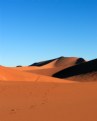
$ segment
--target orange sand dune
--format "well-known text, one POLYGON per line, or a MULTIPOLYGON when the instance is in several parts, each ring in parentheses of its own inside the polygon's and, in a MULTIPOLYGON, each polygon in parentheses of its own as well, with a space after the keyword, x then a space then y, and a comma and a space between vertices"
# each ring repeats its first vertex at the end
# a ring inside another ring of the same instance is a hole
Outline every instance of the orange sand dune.
POLYGON ((53 77, 61 78, 64 79, 62 78, 66 79, 67 78, 72 80, 76 80, 79 81, 77 80, 82 81, 97 81, 97 59, 96 59, 83 63, 70 67, 62 70, 54 74, 53 77))
POLYGON ((88 62, 86 62, 82 59, 76 58, 65 58, 61 57, 61 58, 35 63, 34 66, 22 67, 15 68, 7 67, 0 66, 0 121, 97 121, 97 81, 95 81, 94 83, 95 78, 97 80, 97 67, 96 60, 88 62), (68 77, 69 80, 65 80, 65 77, 68 77), (49 76, 43 76, 45 75, 51 75, 49 76), (53 75, 54 77, 49 77, 53 75), (57 79, 59 78, 64 78, 62 79, 57 79), (84 82, 88 80, 89 82, 84 82), (70 80, 74 80, 75 81, 70 81, 70 80), (88 74, 87 72, 88 69, 88 74))
POLYGON ((77 64, 84 62, 86 61, 82 58, 72 57, 62 57, 64 56, 54 59, 40 62, 36 63, 35 63, 29 66, 35 66, 45 68, 49 68, 63 66, 64 65, 65 66, 69 66, 77 64))
POLYGON ((15 81, 23 81, 21 80, 25 81, 30 80, 28 81, 32 80, 32 76, 34 81, 35 78, 36 80, 36 75, 34 75, 27 73, 26 75, 26 72, 22 72, 18 70, 16 70, 6 67, 0 66, 0 80, 8 81, 12 81, 10 80, 15 81))
POLYGON ((22 82, 16 81, 18 82, 8 81, 1 81, 0 84, 0 121, 97 121, 97 83, 71 83, 57 83, 49 82, 51 83, 37 82, 22 82))
POLYGON ((15 69, 28 72, 33 73, 35 73, 43 75, 51 76, 55 73, 71 66, 73 66, 79 64, 83 62, 85 62, 85 60, 81 58, 71 57, 59 57, 59 58, 47 61, 45 61, 37 63, 37 64, 38 66, 30 66, 14 68, 15 69), (38 65, 39 64, 41 64, 41 66, 38 65))
POLYGON ((57 79, 52 77, 44 76, 39 75, 26 72, 24 72, 10 68, 6 67, 0 66, 0 81, 34 81, 34 82, 38 81, 43 82, 54 82, 59 83, 57 82, 62 83, 60 82, 65 83, 72 83, 72 81, 66 80, 65 81, 61 79, 57 79))

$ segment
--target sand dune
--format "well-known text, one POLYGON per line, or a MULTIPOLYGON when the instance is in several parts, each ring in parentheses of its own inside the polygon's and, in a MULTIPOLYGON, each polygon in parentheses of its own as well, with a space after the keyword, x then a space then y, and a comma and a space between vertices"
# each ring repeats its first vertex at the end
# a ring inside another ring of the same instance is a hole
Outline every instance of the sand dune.
POLYGON ((43 76, 35 74, 24 72, 10 68, 6 67, 0 66, 0 81, 25 81, 30 82, 28 81, 36 82, 40 82, 38 81, 43 82, 49 82, 64 83, 73 83, 71 81, 67 80, 63 81, 65 80, 60 79, 52 78, 54 77, 43 76))
POLYGON ((80 58, 73 58, 75 57, 67 58, 61 57, 59 58, 32 64, 31 66, 21 67, 15 67, 13 68, 0 66, 0 121, 97 121, 97 60, 90 61, 86 62, 84 59, 80 58), (53 75, 55 77, 50 77, 53 75), (90 81, 91 82, 86 82, 86 81, 90 81))
POLYGON ((49 60, 35 63, 29 66, 35 66, 42 67, 40 66, 45 67, 50 67, 63 66, 63 64, 67 66, 68 64, 69 66, 73 64, 77 64, 81 63, 85 61, 83 58, 71 57, 67 57, 61 56, 61 57, 49 60))
POLYGON ((45 61, 33 64, 31 66, 21 67, 15 68, 15 69, 28 72, 33 73, 35 73, 43 75, 51 76, 55 73, 69 67, 79 64, 84 62, 86 61, 82 58, 70 57, 61 57, 47 61, 45 61))
POLYGON ((7 67, 0 66, 0 80, 7 81, 12 81, 10 80, 15 81, 23 81, 21 80, 25 81, 28 80, 32 80, 32 76, 34 80, 35 78, 36 80, 36 75, 31 74, 27 73, 27 74, 24 72, 20 72, 22 71, 12 69, 7 67))
POLYGON ((76 78, 76 80, 80 80, 81 82, 81 80, 92 81, 97 81, 97 59, 83 63, 81 63, 81 64, 70 67, 58 72, 59 73, 55 73, 53 76, 53 77, 62 78, 67 78, 75 80, 76 78))
POLYGON ((81 63, 85 61, 83 58, 71 57, 62 57, 64 56, 61 57, 47 61, 39 62, 35 64, 30 65, 32 66, 36 66, 44 68, 50 68, 64 66, 64 67, 67 66, 65 67, 69 66, 81 63))

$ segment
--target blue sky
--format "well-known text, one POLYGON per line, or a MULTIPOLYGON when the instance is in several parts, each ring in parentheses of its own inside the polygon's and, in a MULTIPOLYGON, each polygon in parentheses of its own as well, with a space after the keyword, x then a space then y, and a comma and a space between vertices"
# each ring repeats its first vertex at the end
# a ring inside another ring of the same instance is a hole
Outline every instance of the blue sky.
POLYGON ((97 58, 97 0, 0 0, 0 65, 10 66, 21 65, 25 65, 32 64, 33 62, 54 58, 61 56, 74 56, 83 57, 87 59, 92 59, 97 58))

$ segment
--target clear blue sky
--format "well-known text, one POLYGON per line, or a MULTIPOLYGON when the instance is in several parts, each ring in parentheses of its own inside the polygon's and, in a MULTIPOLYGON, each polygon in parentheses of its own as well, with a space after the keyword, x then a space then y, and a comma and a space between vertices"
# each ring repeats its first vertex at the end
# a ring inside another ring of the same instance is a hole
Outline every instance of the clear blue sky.
POLYGON ((11 66, 20 65, 18 64, 25 65, 31 64, 34 62, 57 57, 62 56, 74 56, 83 57, 87 59, 92 59, 97 58, 97 0, 0 0, 0 65, 11 66))

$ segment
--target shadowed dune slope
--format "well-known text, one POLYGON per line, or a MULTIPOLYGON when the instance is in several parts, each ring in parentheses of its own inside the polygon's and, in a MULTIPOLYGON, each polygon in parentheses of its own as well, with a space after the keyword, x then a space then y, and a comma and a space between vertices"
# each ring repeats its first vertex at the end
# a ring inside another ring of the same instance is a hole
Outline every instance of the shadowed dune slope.
POLYGON ((85 61, 83 58, 71 57, 65 57, 61 56, 61 57, 54 59, 46 61, 42 61, 42 62, 35 63, 29 66, 36 66, 41 67, 45 67, 49 68, 54 67, 64 66, 64 65, 68 66, 76 64, 79 64, 85 61))
MULTIPOLYGON (((22 71, 30 72, 31 73, 35 73, 43 75, 51 76, 55 73, 59 71, 65 69, 63 68, 67 68, 71 66, 79 64, 84 62, 86 61, 82 58, 70 57, 60 57, 56 59, 52 59, 50 62, 49 60, 49 63, 45 63, 40 66, 34 66, 22 67, 14 68, 22 71)), ((48 61, 44 61, 44 62, 48 62, 48 61)), ((39 64, 41 63, 40 61, 39 64)))
MULTIPOLYGON (((97 82, 97 59, 83 63, 81 63, 81 64, 70 67, 58 72, 59 73, 56 73, 52 76, 54 77, 61 78, 65 78, 75 76, 79 77, 82 76, 83 77, 87 76, 88 77, 86 78, 90 78, 89 74, 90 75, 93 76, 91 75, 96 75, 94 76, 97 82), (88 76, 86 75, 87 74, 88 74, 88 76)), ((93 78, 91 76, 92 80, 93 78)))
POLYGON ((50 59, 52 60, 43 61, 34 63, 28 66, 36 66, 40 67, 47 64, 51 63, 53 61, 57 59, 50 59))

